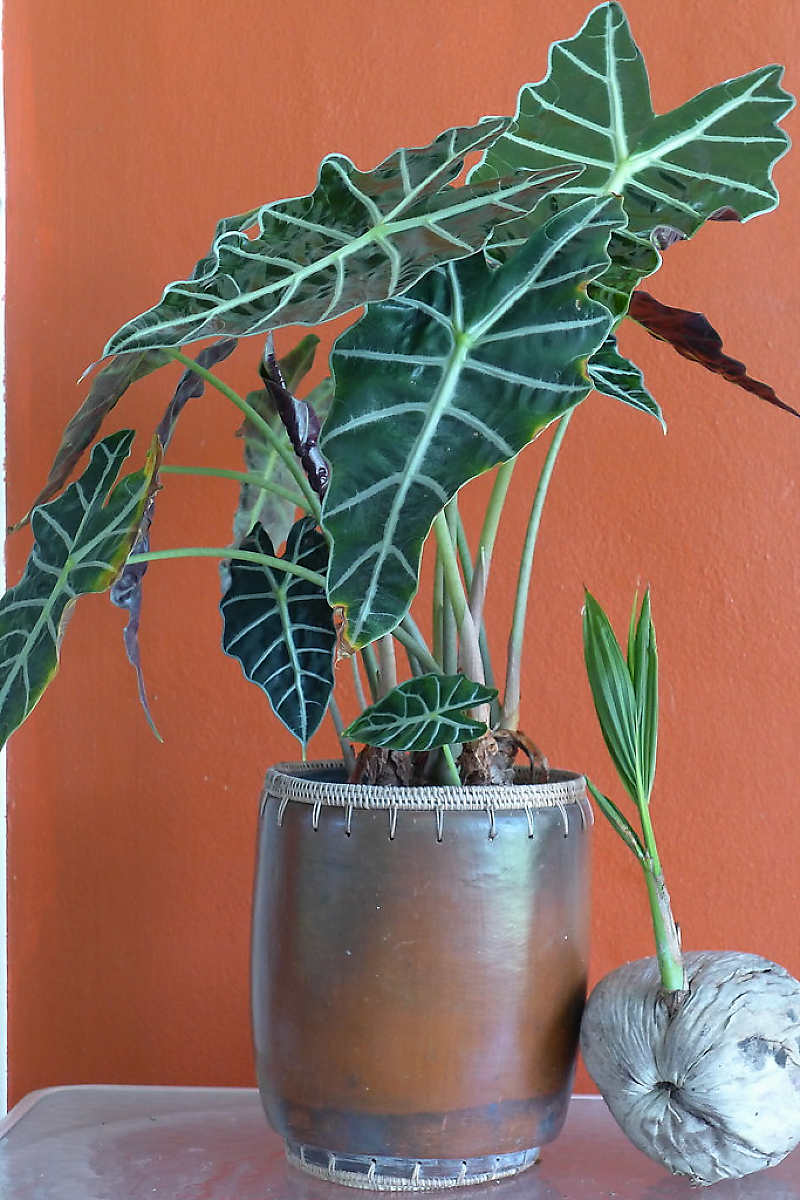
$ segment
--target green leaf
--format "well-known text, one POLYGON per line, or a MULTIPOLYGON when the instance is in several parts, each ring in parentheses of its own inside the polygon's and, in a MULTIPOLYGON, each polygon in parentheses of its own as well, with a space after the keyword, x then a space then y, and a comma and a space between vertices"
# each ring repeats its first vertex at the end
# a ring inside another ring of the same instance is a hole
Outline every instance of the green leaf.
POLYGON ((661 252, 647 239, 634 236, 624 229, 612 235, 609 245, 610 266, 601 277, 590 285, 589 292, 591 297, 604 304, 616 318, 621 319, 628 311, 632 293, 644 278, 656 272, 661 266, 661 252))
POLYGON ((484 722, 473 720, 468 711, 478 705, 490 703, 497 697, 497 690, 471 681, 462 675, 445 676, 431 673, 414 678, 395 688, 369 708, 344 731, 346 736, 367 745, 405 751, 426 751, 437 747, 472 741, 486 733, 487 727, 484 722))
POLYGON ((641 370, 632 362, 618 352, 616 337, 610 333, 603 345, 592 357, 588 365, 589 375, 596 390, 604 394, 620 400, 629 406, 652 415, 658 420, 666 433, 666 425, 659 405, 649 392, 645 384, 641 370))
MULTIPOLYGON (((629 220, 628 229, 611 241, 609 270, 589 290, 619 318, 625 315, 632 290, 661 265, 658 251, 677 237, 691 237, 707 219, 747 219, 776 207, 778 196, 771 179, 773 164, 785 153, 790 141, 776 123, 792 109, 794 99, 780 87, 782 67, 771 65, 713 87, 663 116, 653 113, 647 70, 619 3, 605 3, 592 11, 577 36, 551 45, 548 74, 541 82, 522 87, 514 123, 489 149, 468 180, 495 178, 517 168, 542 169, 566 162, 584 166, 579 179, 562 187, 549 203, 563 204, 588 195, 621 193, 629 220)), ((510 248, 524 236, 525 219, 498 230, 493 240, 510 248)))
POLYGON ((623 194, 631 234, 659 238, 663 226, 690 237, 708 219, 731 209, 741 221, 774 208, 779 198, 771 180, 772 167, 789 146, 789 139, 776 123, 790 111, 794 99, 780 87, 782 67, 770 65, 712 87, 664 116, 653 113, 647 71, 620 4, 606 3, 593 10, 577 36, 552 45, 546 79, 522 88, 513 126, 488 148, 483 165, 469 178, 489 178, 517 168, 541 169, 571 162, 585 167, 580 179, 560 189, 559 196, 568 200, 614 192, 623 194))
MULTIPOLYGON (((333 687, 333 655, 336 643, 336 631, 324 589, 311 582, 263 564, 232 560, 230 566, 231 585, 219 604, 224 620, 222 643, 224 651, 239 660, 246 678, 262 687, 275 714, 304 747, 322 722, 333 687)), ((323 574, 327 568, 328 550, 326 541, 311 518, 301 518, 290 531, 283 559, 323 574)), ((259 527, 241 548, 273 557, 274 547, 265 531, 259 527)))
POLYGON ((365 317, 338 339, 331 357, 336 395, 320 443, 332 471, 323 509, 323 523, 333 542, 328 591, 331 603, 347 610, 349 642, 359 648, 397 626, 416 592, 422 546, 435 516, 466 481, 513 457, 547 425, 585 398, 590 386, 585 364, 608 334, 611 318, 606 309, 586 297, 585 284, 608 265, 605 250, 610 233, 622 220, 618 198, 604 198, 575 205, 545 222, 518 254, 501 267, 490 267, 482 254, 432 272, 409 294, 368 309, 365 317))
POLYGON ((625 659, 606 615, 592 595, 586 590, 583 617, 583 632, 585 664, 595 707, 602 733, 613 762, 626 789, 636 802, 640 799, 637 766, 637 707, 632 681, 625 659))
POLYGON ((488 118, 475 126, 454 128, 442 134, 428 147, 397 151, 372 171, 359 172, 348 158, 335 154, 322 160, 317 188, 307 196, 269 204, 218 226, 210 252, 198 262, 190 279, 168 285, 159 304, 126 324, 109 340, 103 355, 144 348, 171 347, 212 334, 251 335, 292 324, 314 324, 332 319, 356 307, 406 291, 435 264, 469 255, 484 244, 495 225, 530 211, 544 194, 577 173, 575 167, 548 169, 542 173, 517 172, 510 178, 456 188, 447 186, 461 173, 465 155, 482 150, 509 124, 508 118, 488 118))
POLYGON ((658 668, 655 632, 651 617, 650 593, 648 588, 644 596, 629 657, 629 670, 633 686, 636 705, 636 726, 637 762, 642 793, 648 804, 652 790, 656 764, 658 720, 658 668))
POLYGON ((136 538, 158 464, 157 445, 151 450, 146 467, 116 482, 122 463, 129 454, 135 432, 123 429, 94 446, 86 471, 58 499, 34 509, 31 518, 34 546, 20 582, 0 598, 0 745, 26 719, 57 671, 65 619, 78 595, 106 591, 118 576, 136 538))
POLYGON ((658 725, 658 668, 655 632, 651 617, 649 588, 645 594, 637 622, 635 603, 628 632, 626 660, 606 615, 596 600, 586 591, 583 625, 585 662, 599 723, 610 754, 625 787, 641 809, 649 804, 655 775, 658 725))
POLYGON ((587 778, 586 785, 601 811, 643 865, 646 863, 646 854, 640 838, 631 824, 616 804, 606 796, 587 778))

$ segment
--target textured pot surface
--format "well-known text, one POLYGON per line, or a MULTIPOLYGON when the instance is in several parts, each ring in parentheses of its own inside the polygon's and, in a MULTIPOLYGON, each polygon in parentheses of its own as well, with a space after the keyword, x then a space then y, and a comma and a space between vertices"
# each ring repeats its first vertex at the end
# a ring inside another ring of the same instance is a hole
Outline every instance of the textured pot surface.
POLYGON ((269 1121, 312 1166, 331 1165, 331 1156, 455 1161, 463 1177, 471 1160, 493 1158, 482 1178, 530 1165, 524 1153, 556 1137, 566 1113, 585 992, 588 951, 588 811, 581 777, 551 771, 552 783, 501 788, 390 789, 343 784, 333 765, 281 767, 268 773, 263 805, 254 911, 253 958, 253 1014, 259 1085, 269 1121))

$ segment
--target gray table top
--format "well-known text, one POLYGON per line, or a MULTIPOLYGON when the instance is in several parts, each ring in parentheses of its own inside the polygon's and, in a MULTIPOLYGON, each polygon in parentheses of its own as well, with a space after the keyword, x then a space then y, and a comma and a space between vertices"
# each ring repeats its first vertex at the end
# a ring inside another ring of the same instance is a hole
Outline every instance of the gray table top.
MULTIPOLYGON (((110 1086, 77 1086, 51 1089, 30 1094, 0 1124, 0 1197, 4 1200, 346 1200, 370 1194, 320 1181, 288 1168, 280 1139, 267 1127, 255 1089, 169 1088, 110 1086)), ((456 1190, 467 1200, 686 1200, 699 1194, 685 1179, 673 1178, 627 1143, 599 1097, 574 1097, 565 1128, 558 1140, 543 1150, 541 1162, 514 1180, 456 1190)), ((712 1200, 800 1200, 800 1150, 772 1170, 714 1186, 712 1200)))

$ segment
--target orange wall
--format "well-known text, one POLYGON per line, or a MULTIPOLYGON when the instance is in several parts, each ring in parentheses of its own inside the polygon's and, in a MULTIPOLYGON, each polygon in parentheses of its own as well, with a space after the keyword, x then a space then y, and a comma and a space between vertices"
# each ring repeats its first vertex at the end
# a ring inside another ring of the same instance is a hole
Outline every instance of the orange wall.
MULTIPOLYGON (((400 144, 420 144, 450 125, 513 109, 519 83, 542 76, 548 42, 578 30, 585 0, 496 0, 481 6, 458 0, 340 0, 334 7, 309 0, 104 0, 6 0, 9 220, 8 343, 9 515, 19 515, 42 479, 63 424, 81 397, 73 382, 118 324, 150 304, 206 250, 215 220, 262 201, 309 190, 322 154, 341 150, 368 167, 400 144)), ((248 912, 258 792, 266 764, 295 753, 256 691, 219 652, 216 567, 195 563, 151 568, 141 640, 156 717, 167 743, 156 745, 140 713, 121 645, 122 616, 102 596, 81 602, 66 636, 62 673, 10 750, 10 1040, 12 1101, 34 1087, 71 1082, 247 1084, 252 1077, 247 998, 248 912)), ((795 635, 800 591, 800 425, 635 334, 627 337, 668 417, 667 439, 653 421, 594 396, 575 417, 557 472, 541 535, 525 682, 525 725, 554 762, 589 771, 608 789, 615 789, 582 674, 579 615, 584 581, 623 623, 635 585, 651 581, 663 663, 662 742, 655 819, 686 946, 760 950, 800 974, 800 818, 797 801, 800 646, 795 635)), ((797 405, 796 240, 800 155, 778 166, 782 209, 745 226, 719 225, 672 251, 654 289, 663 300, 707 310, 749 368, 797 405)), ((628 0, 629 16, 650 64, 656 107, 664 110, 710 84, 773 60, 789 62, 789 85, 800 85, 800 43, 794 2, 755 0, 727 0, 672 0, 628 0)), ((604 826, 597 826, 593 975, 651 950, 644 891, 628 853, 604 826)), ((228 540, 231 484, 172 480, 159 502, 157 539, 161 545, 228 540)), ((173 443, 172 462, 236 462, 235 419, 215 397, 193 402, 173 443)), ((108 429, 132 421, 152 430, 167 397, 162 377, 126 397, 108 429)), ((512 533, 492 612, 507 613, 512 561, 538 455, 515 481, 512 533)), ((25 533, 9 546, 12 580, 28 553, 25 533)), ((227 375, 247 387, 247 348, 227 375)), ((311 749, 322 757, 334 749, 327 730, 311 749)))

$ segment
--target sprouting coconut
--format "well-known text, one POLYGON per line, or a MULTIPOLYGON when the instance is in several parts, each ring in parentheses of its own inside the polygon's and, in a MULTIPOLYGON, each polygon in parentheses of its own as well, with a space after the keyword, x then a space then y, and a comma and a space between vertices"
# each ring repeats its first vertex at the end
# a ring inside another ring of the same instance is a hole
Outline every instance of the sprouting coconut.
POLYGON ((800 984, 783 967, 754 954, 706 951, 683 954, 665 883, 649 812, 655 769, 658 715, 656 642, 647 592, 637 621, 635 603, 630 627, 626 660, 603 609, 587 591, 583 624, 586 667, 603 736, 625 789, 635 802, 641 820, 641 837, 618 807, 589 782, 588 786, 599 807, 638 858, 644 870, 655 935, 657 956, 627 964, 605 977, 590 995, 582 1024, 581 1049, 589 1071, 619 1125, 638 1148, 676 1173, 703 1185, 737 1177, 777 1164, 800 1142, 800 984))

